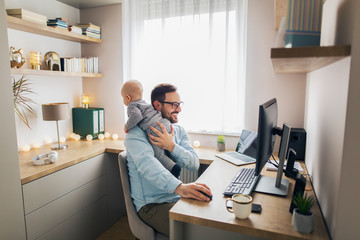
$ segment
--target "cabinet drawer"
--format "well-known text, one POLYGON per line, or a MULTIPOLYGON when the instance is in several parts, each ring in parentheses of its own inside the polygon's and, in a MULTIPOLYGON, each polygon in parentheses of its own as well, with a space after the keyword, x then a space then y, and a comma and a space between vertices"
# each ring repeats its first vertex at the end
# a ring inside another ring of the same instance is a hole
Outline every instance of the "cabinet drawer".
POLYGON ((105 174, 104 153, 82 162, 44 177, 23 185, 23 190, 25 214, 28 214, 50 202, 97 178, 105 174))
POLYGON ((102 176, 98 178, 63 196, 26 215, 27 235, 29 240, 36 239, 67 220, 68 219, 82 211, 84 209, 105 196, 106 192, 106 176, 102 176))
POLYGON ((80 212, 53 229, 44 235, 37 239, 40 240, 80 240, 95 239, 103 233, 107 229, 106 216, 107 207, 106 206, 106 196, 98 201, 84 209, 80 212))

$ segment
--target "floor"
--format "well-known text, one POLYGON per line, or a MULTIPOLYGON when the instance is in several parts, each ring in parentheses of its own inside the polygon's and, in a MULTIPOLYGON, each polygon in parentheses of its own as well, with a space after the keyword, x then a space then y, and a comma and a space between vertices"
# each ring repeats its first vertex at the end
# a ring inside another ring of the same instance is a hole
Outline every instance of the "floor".
POLYGON ((110 228, 96 239, 99 240, 135 240, 136 238, 132 235, 128 222, 127 216, 124 216, 110 228))

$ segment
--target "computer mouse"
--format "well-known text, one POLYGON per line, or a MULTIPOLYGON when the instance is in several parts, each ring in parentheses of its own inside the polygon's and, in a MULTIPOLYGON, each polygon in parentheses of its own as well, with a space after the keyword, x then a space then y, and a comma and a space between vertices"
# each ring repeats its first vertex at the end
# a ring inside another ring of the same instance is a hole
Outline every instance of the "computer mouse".
POLYGON ((207 194, 201 191, 198 191, 207 197, 211 200, 212 200, 212 196, 210 196, 207 194))

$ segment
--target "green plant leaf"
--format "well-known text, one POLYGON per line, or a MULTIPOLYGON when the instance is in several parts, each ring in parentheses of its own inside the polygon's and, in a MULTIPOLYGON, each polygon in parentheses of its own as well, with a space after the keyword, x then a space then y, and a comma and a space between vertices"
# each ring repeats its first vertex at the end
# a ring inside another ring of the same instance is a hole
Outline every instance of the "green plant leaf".
POLYGON ((302 214, 306 214, 307 211, 310 211, 311 207, 315 204, 315 200, 312 196, 308 196, 306 192, 303 196, 302 194, 298 192, 294 197, 293 202, 296 207, 297 208, 298 208, 300 213, 302 214))
POLYGON ((13 85, 12 84, 13 90, 13 98, 14 110, 17 115, 20 119, 27 127, 31 129, 31 128, 28 121, 27 116, 28 113, 33 114, 35 114, 35 112, 31 105, 32 104, 36 104, 33 100, 26 96, 28 94, 35 94, 31 89, 31 84, 24 74, 19 78, 21 79, 15 80, 14 76, 12 79, 13 85))

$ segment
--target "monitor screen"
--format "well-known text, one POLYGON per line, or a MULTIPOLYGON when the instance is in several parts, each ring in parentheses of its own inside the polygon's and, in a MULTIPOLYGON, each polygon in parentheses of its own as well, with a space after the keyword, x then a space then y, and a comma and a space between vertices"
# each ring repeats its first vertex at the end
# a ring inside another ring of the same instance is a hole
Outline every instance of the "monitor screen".
POLYGON ((259 106, 258 134, 257 139, 258 139, 256 157, 255 175, 259 176, 259 179, 255 188, 256 193, 257 192, 273 194, 282 196, 286 196, 288 193, 289 179, 282 179, 283 169, 291 128, 288 125, 284 124, 283 129, 277 128, 277 121, 278 113, 277 100, 274 98, 259 106), (268 161, 273 153, 274 146, 277 134, 281 136, 281 148, 282 150, 279 155, 279 165, 277 177, 260 176, 260 174, 264 166, 268 161))
POLYGON ((273 132, 273 130, 277 125, 277 117, 278 113, 277 100, 274 98, 259 106, 258 127, 258 138, 256 158, 256 167, 255 174, 258 176, 261 172, 261 171, 273 152, 276 136, 273 132))

